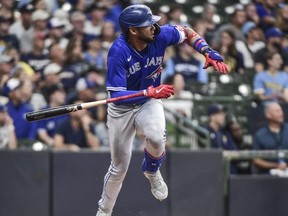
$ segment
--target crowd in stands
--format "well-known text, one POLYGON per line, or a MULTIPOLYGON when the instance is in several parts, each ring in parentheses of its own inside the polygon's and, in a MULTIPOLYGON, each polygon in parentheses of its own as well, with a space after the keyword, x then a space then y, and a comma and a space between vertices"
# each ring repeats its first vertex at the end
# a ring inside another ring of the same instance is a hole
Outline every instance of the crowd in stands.
MULTIPOLYGON (((66 2, 54 0, 26 0, 20 1, 2 0, 0 9, 0 149, 15 149, 40 141, 52 148, 77 151, 81 148, 102 149, 110 148, 106 125, 106 109, 104 105, 99 107, 37 122, 27 122, 24 117, 26 112, 77 102, 86 102, 106 98, 105 83, 106 59, 109 47, 120 33, 120 29, 117 19, 122 9, 133 3, 133 1, 101 0, 70 0, 66 2)), ((182 19, 184 4, 170 4, 168 12, 157 8, 156 14, 162 16, 159 24, 183 25, 190 26, 223 56, 229 68, 229 74, 235 74, 245 77, 247 69, 254 72, 251 87, 256 101, 265 107, 265 117, 269 118, 267 108, 271 103, 283 105, 288 102, 288 3, 284 0, 253 0, 246 4, 236 4, 227 22, 217 23, 214 18, 218 11, 215 5, 203 1, 203 10, 198 19, 182 19)), ((185 43, 167 50, 163 66, 162 83, 174 83, 176 93, 172 99, 167 100, 166 105, 178 111, 188 118, 193 119, 191 108, 198 105, 192 103, 193 93, 208 94, 192 86, 209 84, 209 76, 215 72, 210 69, 203 69, 204 58, 185 43), (173 103, 173 99, 183 99, 182 103, 173 103)), ((212 103, 208 110, 209 122, 206 126, 211 133, 212 147, 231 150, 250 149, 254 147, 243 142, 243 132, 240 124, 234 120, 225 121, 225 111, 221 105, 212 103)), ((139 131, 139 137, 134 148, 142 148, 145 140, 139 131)), ((257 141, 256 149, 272 148, 257 141)), ((247 166, 241 170, 247 173, 247 166)), ((258 161, 258 165, 264 164, 258 161)))

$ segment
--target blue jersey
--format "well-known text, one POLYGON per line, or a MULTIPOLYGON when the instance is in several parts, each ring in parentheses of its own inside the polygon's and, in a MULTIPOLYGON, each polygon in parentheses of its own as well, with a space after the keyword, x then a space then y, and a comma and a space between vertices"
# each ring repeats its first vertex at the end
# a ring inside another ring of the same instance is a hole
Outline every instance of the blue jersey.
MULTIPOLYGON (((176 26, 166 25, 161 27, 161 31, 159 35, 155 36, 155 41, 148 44, 146 48, 140 52, 137 52, 128 42, 122 33, 116 40, 115 40, 108 53, 108 66, 106 82, 106 88, 111 94, 113 98, 113 93, 126 91, 127 93, 132 93, 136 91, 147 89, 150 85, 156 86, 160 86, 161 73, 165 50, 168 46, 180 43, 185 39, 176 26)), ((148 100, 148 98, 144 97, 142 98, 133 99, 118 104, 129 104, 142 103, 148 100)), ((115 93, 114 97, 122 94, 115 93)))

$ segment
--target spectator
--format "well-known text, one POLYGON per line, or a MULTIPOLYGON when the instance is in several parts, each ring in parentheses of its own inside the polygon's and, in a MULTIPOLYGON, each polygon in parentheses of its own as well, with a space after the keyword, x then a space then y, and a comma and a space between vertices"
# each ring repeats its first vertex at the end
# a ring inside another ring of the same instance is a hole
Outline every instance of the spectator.
POLYGON ((2 54, 6 48, 6 47, 11 46, 16 47, 18 51, 19 49, 19 42, 16 36, 17 35, 11 34, 10 35, 9 30, 10 24, 11 24, 9 19, 3 16, 0 16, 0 54, 2 54))
POLYGON ((74 38, 80 42, 82 43, 83 39, 84 38, 86 34, 84 31, 84 29, 86 18, 85 14, 81 12, 77 11, 76 11, 72 13, 70 17, 71 23, 73 27, 73 28, 66 36, 66 38, 70 39, 74 38))
POLYGON ((57 18, 59 20, 63 23, 64 23, 64 31, 65 35, 73 29, 71 22, 70 24, 69 16, 68 12, 63 10, 64 9, 58 9, 53 12, 53 17, 57 18))
POLYGON ((158 22, 158 23, 160 26, 168 24, 168 20, 169 22, 168 18, 168 14, 165 12, 159 9, 160 10, 156 11, 155 15, 161 16, 161 18, 158 22))
POLYGON ((9 23, 13 23, 14 21, 14 0, 2 0, 1 3, 0 12, 0 16, 3 17, 9 21, 9 23))
POLYGON ((214 148, 226 149, 230 150, 234 150, 236 149, 236 145, 232 142, 231 141, 224 132, 225 121, 226 113, 226 108, 221 105, 216 103, 212 103, 208 108, 208 113, 209 121, 207 127, 206 127, 210 133, 211 147, 214 148))
POLYGON ((66 53, 67 58, 63 67, 63 71, 60 76, 61 77, 61 81, 63 84, 66 91, 70 90, 74 90, 75 88, 76 83, 79 77, 83 76, 87 71, 89 68, 89 63, 83 58, 83 54, 82 45, 76 38, 72 38, 69 42, 67 46, 66 53))
POLYGON ((47 95, 47 94, 51 88, 52 87, 58 84, 61 84, 60 71, 61 73, 62 68, 59 64, 55 63, 50 63, 44 68, 43 75, 43 79, 40 85, 39 84, 42 93, 43 91, 44 96, 48 102, 47 98, 48 100, 49 95, 47 95))
POLYGON ((281 44, 281 39, 283 35, 282 31, 280 29, 273 27, 272 27, 265 32, 266 42, 266 47, 265 47, 261 49, 256 52, 254 58, 255 66, 254 68, 256 72, 260 72, 264 70, 266 66, 266 57, 267 53, 272 52, 276 52, 280 53, 283 61, 284 59, 284 64, 282 65, 284 68, 288 66, 288 57, 282 49, 281 44))
POLYGON ((32 14, 32 17, 31 17, 33 24, 33 32, 32 37, 33 39, 33 34, 40 32, 42 33, 43 32, 47 34, 48 29, 47 31, 48 22, 50 15, 49 13, 44 10, 38 9, 39 10, 35 10, 32 14))
MULTIPOLYGON (((94 135, 93 121, 87 110, 80 110, 82 111, 73 112, 69 113, 69 117, 65 120, 60 123, 56 130, 56 133, 54 137, 54 145, 56 149, 65 149, 73 151, 78 151, 82 148, 90 148, 96 150, 99 148, 99 139, 94 135)), ((69 103, 80 103, 84 102, 76 98, 76 99, 69 101, 69 103)))
POLYGON ((8 149, 12 150, 17 148, 17 141, 15 133, 15 129, 12 118, 8 114, 6 105, 0 104, 0 149, 8 149))
POLYGON ((108 21, 104 23, 103 26, 100 36, 102 46, 102 50, 107 54, 104 56, 107 56, 108 51, 112 43, 115 39, 116 38, 116 34, 115 27, 113 23, 109 21, 108 21))
MULTIPOLYGON (((67 119, 69 117, 66 115, 62 115, 51 118, 45 119, 37 122, 38 123, 37 128, 37 134, 38 140, 52 147, 54 146, 54 136, 56 132, 56 129, 60 122, 61 122, 67 119)), ((58 83, 59 84, 50 85, 50 86, 46 88, 45 92, 46 98, 48 105, 48 106, 44 108, 50 108, 59 106, 64 105, 66 97, 66 94, 62 85, 58 83)))
MULTIPOLYGON (((215 15, 217 10, 215 6, 212 4, 207 3, 204 6, 203 12, 201 13, 201 17, 199 21, 197 22, 201 23, 201 26, 205 28, 205 34, 201 36, 203 36, 208 44, 210 44, 212 41, 213 36, 216 31, 217 27, 216 23, 214 21, 214 15, 215 15)), ((199 33, 199 29, 195 31, 199 33)), ((201 35, 200 33, 199 35, 201 35)))
POLYGON ((258 25, 260 21, 260 17, 259 17, 257 12, 255 3, 251 2, 247 4, 244 7, 245 12, 247 17, 247 21, 250 21, 256 24, 257 25, 258 25))
MULTIPOLYGON (((235 119, 232 119, 226 123, 225 133, 227 133, 227 137, 229 137, 234 144, 232 145, 235 146, 236 146, 236 150, 251 150, 252 148, 252 146, 244 141, 244 135, 243 130, 241 126, 235 119)), ((251 161, 249 160, 238 160, 234 162, 233 161, 232 166, 233 172, 237 174, 251 174, 251 161)))
MULTIPOLYGON (((267 121, 267 125, 259 129, 256 133, 253 138, 253 146, 254 150, 277 150, 279 151, 283 149, 288 150, 288 125, 284 121, 284 116, 283 111, 281 107, 278 103, 273 102, 266 105, 265 108, 265 117, 267 121)), ((254 159, 254 163, 259 170, 259 173, 265 174, 269 173, 269 169, 277 169, 284 170, 287 168, 287 164, 277 160, 265 160, 260 158, 254 159)))
POLYGON ((196 51, 190 46, 185 43, 178 46, 177 45, 176 52, 177 54, 173 57, 167 60, 165 71, 166 72, 162 74, 162 79, 166 79, 171 76, 173 76, 175 72, 180 73, 184 76, 185 84, 185 88, 187 89, 191 83, 199 83, 206 84, 208 81, 208 76, 207 72, 203 67, 203 63, 194 57, 195 54, 196 56, 196 51))
POLYGON ((276 17, 277 6, 278 6, 276 1, 272 0, 263 0, 260 2, 256 3, 256 7, 257 13, 260 19, 259 26, 265 31, 271 27, 273 27, 275 23, 276 17))
POLYGON ((244 72, 244 68, 243 55, 239 52, 237 51, 236 46, 236 39, 235 35, 232 30, 226 29, 228 30, 223 30, 220 35, 220 40, 217 46, 213 47, 214 49, 219 51, 219 52, 224 58, 224 59, 228 66, 228 71, 231 72, 243 73, 244 72))
POLYGON ((283 33, 288 34, 288 4, 283 4, 283 6, 279 8, 278 13, 277 11, 276 17, 275 26, 279 28, 283 33))
POLYGON ((30 43, 33 30, 32 25, 32 14, 34 11, 34 7, 31 3, 27 3, 19 8, 19 13, 20 11, 21 15, 20 19, 15 21, 10 27, 9 29, 9 33, 12 34, 16 35, 20 43, 20 52, 25 53, 29 52, 31 49, 31 47, 29 45, 27 48, 27 40, 30 43))
POLYGON ((95 35, 87 35, 85 39, 85 44, 87 48, 83 54, 83 57, 85 61, 96 68, 101 70, 102 69, 106 68, 106 60, 104 54, 104 53, 101 49, 101 42, 99 37, 95 35))
POLYGON ((239 40, 237 40, 235 44, 236 46, 237 51, 241 53, 243 57, 243 61, 245 69, 253 69, 254 67, 254 56, 257 51, 265 47, 265 43, 261 40, 258 29, 259 29, 255 23, 251 21, 247 21, 244 25, 243 24, 242 31, 245 37, 245 41, 239 40))
POLYGON ((267 66, 267 70, 256 74, 253 81, 253 88, 254 93, 261 102, 265 103, 273 101, 276 102, 281 102, 288 103, 288 77, 287 73, 280 70, 281 66, 282 66, 283 62, 282 58, 280 54, 275 52, 268 53, 266 58, 267 66))
POLYGON ((54 44, 53 42, 49 48, 49 53, 50 63, 56 63, 61 66, 63 67, 64 64, 66 59, 66 54, 65 49, 62 48, 58 42, 54 42, 54 44))
POLYGON ((25 144, 32 144, 36 139, 36 123, 34 122, 27 122, 25 118, 25 113, 33 111, 31 107, 28 102, 28 101, 23 100, 23 86, 24 82, 18 79, 14 78, 10 78, 6 83, 3 89, 3 93, 9 98, 9 102, 7 103, 8 113, 13 120, 14 125, 15 127, 16 137, 20 145, 25 144))
POLYGON ((181 18, 184 14, 182 7, 180 5, 174 4, 175 5, 171 5, 170 10, 168 13, 168 21, 169 19, 168 23, 172 25, 181 25, 190 27, 190 26, 187 22, 182 20, 181 18))
POLYGON ((212 41, 212 45, 216 47, 219 42, 221 33, 224 31, 228 30, 230 32, 232 31, 235 36, 237 40, 244 40, 245 38, 241 30, 242 30, 242 27, 247 20, 246 14, 243 7, 236 6, 233 14, 232 14, 230 19, 231 21, 223 25, 220 25, 220 26, 215 33, 213 38, 212 41))
POLYGON ((48 27, 49 31, 47 36, 45 40, 45 46, 46 48, 50 47, 52 43, 59 43, 60 46, 65 50, 69 41, 68 39, 64 37, 64 31, 65 23, 58 18, 54 17, 49 20, 48 27))
POLYGON ((7 55, 0 55, 0 88, 2 89, 4 85, 11 75, 11 71, 13 63, 13 61, 14 61, 12 57, 7 55))
POLYGON ((31 52, 28 53, 21 56, 21 60, 25 62, 31 66, 35 72, 39 77, 40 78, 43 72, 43 70, 45 67, 50 61, 48 54, 45 51, 45 43, 44 41, 46 36, 44 32, 35 32, 34 35, 32 45, 33 48, 31 52))
MULTIPOLYGON (((192 103, 193 94, 189 91, 185 90, 185 80, 183 74, 179 73, 175 73, 170 79, 172 79, 171 83, 174 87, 174 95, 168 99, 163 101, 164 106, 169 109, 173 110, 186 117, 190 119, 192 118, 192 114, 193 102, 192 103)), ((172 114, 166 113, 165 112, 166 117, 171 120, 175 122, 175 121, 171 115, 172 114)), ((166 82, 169 83, 170 85, 170 82, 166 82)))
POLYGON ((87 34, 93 34, 99 36, 102 30, 105 20, 106 8, 100 4, 95 3, 88 9, 89 19, 85 21, 84 32, 87 34))

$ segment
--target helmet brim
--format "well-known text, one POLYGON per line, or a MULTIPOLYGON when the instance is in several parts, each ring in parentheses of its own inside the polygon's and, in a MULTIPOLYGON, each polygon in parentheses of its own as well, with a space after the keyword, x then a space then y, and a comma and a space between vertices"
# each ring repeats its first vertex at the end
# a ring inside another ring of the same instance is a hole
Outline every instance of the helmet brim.
POLYGON ((144 27, 153 25, 158 22, 161 18, 161 16, 153 15, 152 16, 151 20, 145 22, 140 25, 134 26, 137 27, 144 27))

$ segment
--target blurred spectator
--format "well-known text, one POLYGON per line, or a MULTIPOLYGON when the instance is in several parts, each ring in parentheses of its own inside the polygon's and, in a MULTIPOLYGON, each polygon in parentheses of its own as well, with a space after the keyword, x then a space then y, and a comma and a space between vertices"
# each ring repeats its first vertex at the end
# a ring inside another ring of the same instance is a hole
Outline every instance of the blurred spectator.
POLYGON ((9 19, 3 16, 0 16, 0 54, 2 54, 6 47, 11 46, 16 47, 18 51, 19 49, 19 42, 16 36, 17 35, 11 34, 9 32, 9 28, 11 23, 9 19))
POLYGON ((81 42, 74 38, 69 40, 69 42, 66 49, 66 58, 67 56, 65 63, 63 67, 63 71, 60 76, 61 77, 61 81, 64 85, 64 87, 66 91, 75 89, 75 85, 79 77, 83 76, 87 71, 89 68, 89 64, 83 57, 83 53, 82 46, 81 42))
POLYGON ((249 21, 253 22, 257 25, 258 25, 260 21, 260 17, 259 17, 257 12, 255 3, 251 2, 247 4, 244 7, 245 12, 247 17, 247 21, 249 21))
POLYGON ((26 43, 31 40, 31 36, 33 31, 32 24, 32 14, 34 11, 34 7, 31 3, 27 3, 19 8, 19 13, 20 11, 21 15, 20 19, 15 21, 10 27, 9 29, 9 33, 12 34, 16 35, 20 43, 20 52, 25 53, 29 52, 31 49, 31 48, 28 43, 28 48, 26 43))
POLYGON ((220 35, 220 40, 218 44, 214 47, 213 46, 214 49, 219 51, 219 52, 223 57, 225 61, 228 66, 228 71, 231 72, 243 73, 244 71, 244 66, 243 55, 239 52, 237 51, 236 46, 236 38, 234 32, 228 29, 227 30, 223 30, 220 35))
POLYGON ((1 17, 5 17, 5 19, 6 19, 11 23, 15 22, 14 21, 14 2, 16 1, 12 0, 2 0, 1 3, 0 11, 0 15, 1 17))
POLYGON ((2 89, 4 85, 11 75, 11 71, 13 63, 13 61, 14 61, 12 57, 7 55, 0 55, 0 88, 2 89))
POLYGON ((20 145, 25 144, 32 144, 36 139, 36 123, 34 122, 27 122, 25 118, 25 113, 33 111, 32 107, 29 105, 28 101, 25 101, 23 97, 23 86, 24 82, 20 80, 15 78, 8 79, 3 89, 3 94, 9 98, 9 102, 7 104, 8 112, 13 121, 15 127, 16 135, 17 140, 20 145))
POLYGON ((213 148, 217 148, 231 150, 235 150, 236 148, 235 144, 229 139, 223 130, 225 126, 226 108, 221 105, 216 103, 212 103, 208 108, 208 114, 209 120, 208 124, 206 128, 208 129, 210 133, 211 147, 213 148))
POLYGON ((85 14, 81 12, 77 11, 76 11, 72 13, 70 17, 71 23, 73 27, 73 28, 67 35, 66 33, 66 38, 71 39, 73 38, 81 42, 82 42, 84 37, 85 37, 86 33, 85 34, 84 29, 86 18, 85 14))
POLYGON ((265 47, 265 43, 263 42, 259 36, 258 31, 259 27, 258 29, 257 24, 251 21, 247 21, 244 25, 243 24, 242 31, 245 37, 245 41, 237 40, 235 44, 237 51, 241 53, 243 57, 243 61, 245 69, 254 69, 254 56, 257 51, 265 47))
POLYGON ((207 43, 210 44, 212 40, 214 33, 216 32, 217 26, 213 19, 215 14, 217 10, 215 6, 212 4, 207 3, 204 6, 203 12, 201 13, 201 17, 199 21, 198 21, 205 30, 205 34, 203 36, 200 32, 199 29, 196 29, 194 28, 197 33, 203 37, 204 37, 207 43))
MULTIPOLYGON (((80 110, 78 111, 69 113, 68 119, 65 120, 60 123, 56 130, 56 133, 54 137, 54 145, 56 149, 65 149, 73 151, 78 151, 82 148, 90 148, 95 150, 99 149, 99 144, 100 146, 99 139, 94 135, 93 121, 87 110, 80 110)), ((84 102, 77 99, 72 100, 68 103, 75 104, 84 102)))
POLYGON ((158 22, 158 23, 160 26, 168 24, 168 16, 166 12, 159 10, 154 13, 153 14, 160 16, 161 16, 161 18, 158 22))
POLYGON ((55 63, 50 63, 44 68, 43 75, 43 79, 40 85, 39 84, 41 92, 43 92, 44 96, 48 102, 47 98, 48 100, 49 95, 47 95, 47 94, 51 88, 52 87, 58 84, 59 86, 61 83, 60 73, 62 69, 62 68, 59 64, 55 63))
POLYGON ((22 80, 27 79, 29 79, 34 83, 38 82, 39 78, 40 78, 40 74, 36 73, 35 72, 31 66, 25 62, 20 60, 20 54, 15 47, 9 47, 5 50, 4 54, 6 54, 9 56, 13 57, 12 69, 10 73, 12 77, 17 77, 22 80))
MULTIPOLYGON (((245 143, 244 139, 244 135, 242 126, 234 119, 232 119, 228 121, 226 125, 225 132, 227 133, 228 139, 229 137, 234 144, 232 145, 235 146, 236 146, 236 150, 251 150, 252 148, 252 146, 247 143, 245 143)), ((230 167, 235 170, 231 170, 236 174, 251 174, 252 170, 251 169, 251 161, 249 160, 238 160, 230 164, 234 167, 230 167)))
POLYGON ((11 149, 9 150, 16 149, 17 147, 17 141, 15 131, 15 129, 12 118, 8 114, 6 105, 0 104, 0 149, 11 149))
POLYGON ((106 53, 105 56, 106 58, 109 49, 111 45, 114 41, 116 37, 116 33, 114 24, 112 22, 108 21, 104 23, 103 26, 100 36, 102 46, 102 50, 106 53))
POLYGON ((47 11, 41 9, 37 9, 39 10, 35 10, 32 14, 32 16, 31 18, 33 22, 33 29, 34 33, 40 32, 44 32, 47 33, 48 22, 50 15, 47 11))
POLYGON ((60 20, 59 18, 54 17, 49 20, 48 27, 49 31, 47 36, 45 40, 45 46, 46 48, 50 47, 52 43, 59 43, 60 46, 65 50, 69 41, 68 39, 64 37, 64 31, 65 23, 60 20))
MULTIPOLYGON (((53 147, 54 145, 54 136, 56 132, 56 129, 60 122, 61 122, 68 118, 68 116, 66 115, 62 115, 51 118, 45 119, 42 120, 37 122, 37 136, 38 140, 53 147)), ((66 97, 66 94, 62 85, 58 83, 59 84, 50 85, 50 86, 46 88, 45 93, 48 106, 44 107, 45 108, 50 108, 59 106, 64 105, 66 97)))
POLYGON ((94 68, 102 69, 106 68, 106 59, 104 55, 104 53, 101 49, 101 42, 99 36, 93 35, 87 35, 85 38, 85 44, 87 48, 84 52, 83 55, 84 60, 88 62, 89 64, 90 65, 96 67, 94 68))
POLYGON ((279 28, 283 33, 288 34, 288 4, 283 4, 281 8, 279 8, 277 13, 276 16, 275 26, 279 28))
POLYGON ((266 57, 267 65, 267 70, 256 74, 254 78, 253 85, 254 93, 260 101, 265 103, 273 101, 276 102, 283 102, 288 103, 288 74, 285 72, 280 70, 281 66, 282 66, 283 62, 282 58, 280 54, 276 52, 269 52, 266 57))
POLYGON ((48 12, 47 10, 47 6, 45 1, 43 0, 32 0, 32 4, 33 4, 36 10, 44 10, 48 12))
POLYGON ((256 5, 256 7, 257 13, 260 19, 260 23, 259 24, 260 26, 264 31, 271 27, 273 27, 275 23, 276 17, 277 6, 278 6, 276 1, 272 0, 262 0, 261 2, 257 2, 256 5))
POLYGON ((237 40, 244 40, 245 38, 242 32, 242 27, 247 20, 247 17, 243 7, 241 7, 237 6, 234 11, 229 20, 231 21, 227 23, 220 26, 217 30, 212 40, 212 46, 217 46, 220 40, 220 36, 222 32, 228 30, 229 32, 233 32, 237 40))
MULTIPOLYGON (((288 150, 288 125, 284 121, 284 116, 283 111, 281 107, 278 103, 273 102, 268 104, 265 108, 265 116, 267 121, 267 125, 259 129, 256 133, 253 138, 253 146, 254 150, 276 150, 280 151, 283 149, 288 150)), ((269 173, 269 169, 277 169, 284 170, 287 168, 287 164, 285 162, 276 160, 269 160, 258 158, 254 160, 254 164, 259 168, 259 173, 265 174, 269 173)))
POLYGON ((21 56, 21 60, 25 62, 30 65, 37 74, 40 75, 42 74, 44 68, 50 61, 48 54, 45 51, 45 33, 43 32, 35 32, 34 34, 32 46, 33 47, 32 51, 28 53, 21 56))
POLYGON ((56 63, 61 66, 63 66, 65 62, 66 58, 66 53, 64 48, 62 48, 58 42, 54 42, 54 44, 53 42, 49 48, 49 54, 50 62, 52 63, 56 63))
POLYGON ((185 15, 185 14, 181 6, 176 4, 170 6, 170 9, 168 13, 168 23, 172 25, 177 25, 190 26, 187 21, 184 20, 184 22, 181 18, 181 16, 185 15))
MULTIPOLYGON (((179 73, 175 73, 170 79, 172 79, 171 84, 168 80, 167 84, 168 83, 174 86, 174 95, 172 96, 167 100, 163 100, 163 103, 166 108, 173 110, 186 117, 190 119, 192 118, 192 114, 193 102, 192 103, 193 94, 189 91, 185 90, 185 80, 183 74, 179 73)), ((168 113, 165 113, 165 115, 170 121, 174 121, 175 122, 172 115, 168 113)))
POLYGON ((263 48, 259 50, 255 53, 254 59, 255 63, 255 67, 254 68, 256 72, 260 72, 262 71, 267 67, 266 62, 266 57, 267 53, 272 52, 276 52, 280 53, 281 56, 284 63, 282 66, 282 68, 286 68, 288 65, 288 55, 286 54, 285 53, 281 46, 281 39, 283 35, 283 34, 278 28, 272 27, 265 32, 266 40, 266 47, 263 48))
POLYGON ((88 9, 89 19, 85 21, 84 32, 87 34, 93 34, 99 36, 103 27, 105 20, 104 20, 106 12, 106 8, 102 5, 99 3, 95 3, 88 9))
POLYGON ((65 35, 73 29, 71 22, 70 24, 69 16, 68 12, 63 10, 64 9, 58 9, 53 12, 53 17, 58 19, 59 21, 60 19, 60 22, 64 23, 64 31, 65 35))
POLYGON ((165 73, 162 74, 163 77, 162 77, 164 81, 175 73, 180 73, 183 75, 185 82, 185 89, 189 88, 189 85, 194 82, 199 83, 206 84, 208 81, 208 76, 207 72, 203 67, 203 63, 198 60, 194 56, 196 53, 193 48, 185 43, 184 43, 177 46, 176 51, 176 55, 173 57, 167 60, 166 66, 165 69, 165 73))

